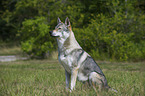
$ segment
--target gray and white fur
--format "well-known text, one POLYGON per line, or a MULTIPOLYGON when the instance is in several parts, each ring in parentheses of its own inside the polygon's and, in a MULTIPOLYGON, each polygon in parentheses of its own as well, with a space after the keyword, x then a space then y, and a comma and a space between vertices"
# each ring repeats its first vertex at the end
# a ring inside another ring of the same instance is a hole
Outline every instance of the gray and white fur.
POLYGON ((106 89, 112 90, 116 92, 118 92, 117 91, 108 86, 107 81, 105 77, 105 76, 100 68, 97 64, 88 53, 83 50, 76 40, 73 32, 71 28, 71 26, 70 22, 68 18, 66 18, 65 23, 62 23, 60 19, 58 17, 58 24, 53 31, 50 31, 51 36, 52 36, 56 37, 58 45, 58 58, 60 63, 65 69, 66 84, 66 88, 69 89, 70 87, 70 91, 71 91, 75 89, 76 80, 78 79, 80 81, 84 82, 88 82, 95 90, 96 92, 96 86, 99 86, 99 90, 106 89))

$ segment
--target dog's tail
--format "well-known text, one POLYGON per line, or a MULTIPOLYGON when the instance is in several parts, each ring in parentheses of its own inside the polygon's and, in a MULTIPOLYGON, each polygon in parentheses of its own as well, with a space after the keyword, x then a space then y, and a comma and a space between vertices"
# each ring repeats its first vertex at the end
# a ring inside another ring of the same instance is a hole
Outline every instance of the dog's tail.
POLYGON ((118 91, 114 89, 109 86, 104 87, 109 91, 112 91, 117 93, 118 91))

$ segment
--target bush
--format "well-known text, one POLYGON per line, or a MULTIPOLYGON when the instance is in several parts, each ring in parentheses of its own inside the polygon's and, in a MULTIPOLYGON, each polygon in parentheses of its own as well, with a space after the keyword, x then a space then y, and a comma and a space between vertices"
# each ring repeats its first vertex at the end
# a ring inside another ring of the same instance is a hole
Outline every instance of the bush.
POLYGON ((20 31, 22 42, 21 41, 22 49, 22 50, 32 57, 36 56, 41 57, 45 58, 44 57, 46 56, 44 55, 48 53, 48 50, 51 51, 52 51, 54 47, 53 48, 53 43, 51 39, 50 40, 49 32, 50 30, 48 25, 46 21, 48 20, 44 17, 35 17, 35 19, 29 19, 25 20, 22 24, 23 26, 20 31))
MULTIPOLYGON (((143 24, 142 23, 138 24, 134 23, 136 22, 135 17, 131 18, 126 18, 124 14, 119 13, 117 14, 116 14, 112 17, 108 17, 102 14, 97 14, 99 15, 95 16, 95 19, 92 19, 91 22, 88 27, 80 30, 79 29, 75 29, 75 30, 77 33, 77 37, 79 41, 83 48, 89 52, 94 57, 100 59, 110 58, 112 60, 117 60, 124 61, 142 58, 144 58, 144 47, 140 42, 136 43, 134 39, 134 38, 138 38, 142 36, 141 35, 143 36, 143 32, 138 31, 138 29, 132 31, 132 28, 136 28, 143 24), (138 34, 141 36, 136 36, 138 34), (130 22, 130 24, 127 23, 130 22), (135 46, 137 45, 138 47, 135 46), (134 32, 135 31, 137 32, 134 32)), ((143 26, 142 29, 139 30, 143 30, 143 26)), ((141 42, 144 44, 145 42, 141 42)), ((141 38, 140 41, 142 41, 141 38)))

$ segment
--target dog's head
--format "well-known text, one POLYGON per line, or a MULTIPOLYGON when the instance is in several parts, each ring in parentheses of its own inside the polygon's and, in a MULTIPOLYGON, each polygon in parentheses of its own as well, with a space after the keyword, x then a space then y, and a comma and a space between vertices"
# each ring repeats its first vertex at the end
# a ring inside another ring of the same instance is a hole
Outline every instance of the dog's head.
POLYGON ((61 22, 62 21, 58 18, 57 22, 58 24, 55 28, 54 30, 49 32, 51 36, 57 37, 60 38, 68 38, 70 34, 71 30, 71 25, 69 20, 68 17, 67 17, 65 21, 65 23, 61 22))

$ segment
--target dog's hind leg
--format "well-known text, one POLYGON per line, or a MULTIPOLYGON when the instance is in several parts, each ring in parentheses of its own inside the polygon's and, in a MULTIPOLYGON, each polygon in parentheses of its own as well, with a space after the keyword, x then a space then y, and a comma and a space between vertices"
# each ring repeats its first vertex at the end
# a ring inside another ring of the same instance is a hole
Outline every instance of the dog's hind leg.
POLYGON ((72 69, 71 80, 71 90, 69 91, 72 91, 75 87, 77 76, 78 72, 78 68, 76 67, 72 69))
POLYGON ((65 70, 66 83, 66 88, 68 91, 69 87, 70 77, 70 74, 65 70))
POLYGON ((98 73, 94 72, 92 72, 91 74, 90 72, 89 79, 90 86, 91 84, 96 92, 96 87, 95 89, 96 85, 99 86, 99 91, 101 91, 103 86, 103 83, 102 78, 98 73))
POLYGON ((89 83, 93 88, 97 95, 98 96, 100 96, 98 91, 96 89, 96 81, 95 83, 94 79, 91 78, 93 78, 92 73, 90 77, 89 75, 89 83))

